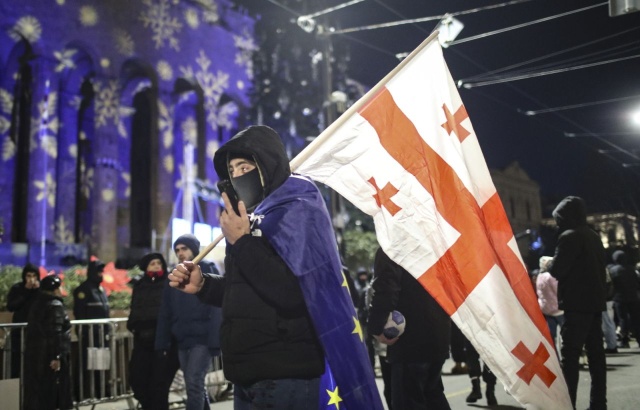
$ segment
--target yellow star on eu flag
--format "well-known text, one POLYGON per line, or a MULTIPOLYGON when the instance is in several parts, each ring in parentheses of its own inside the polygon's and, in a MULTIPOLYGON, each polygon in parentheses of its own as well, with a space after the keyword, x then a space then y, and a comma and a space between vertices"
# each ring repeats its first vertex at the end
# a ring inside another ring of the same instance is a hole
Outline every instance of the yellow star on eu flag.
POLYGON ((353 317, 355 327, 353 331, 352 330, 352 334, 356 334, 359 335, 361 342, 363 342, 363 335, 362 328, 359 321, 356 317, 353 317))
POLYGON ((329 395, 330 399, 327 405, 335 405, 337 410, 340 408, 339 403, 343 401, 340 397, 338 391, 338 387, 337 385, 334 391, 326 390, 327 394, 329 395))
POLYGON ((341 285, 341 286, 346 288, 348 292, 349 293, 350 293, 349 290, 348 283, 345 275, 342 271, 343 281, 341 285))

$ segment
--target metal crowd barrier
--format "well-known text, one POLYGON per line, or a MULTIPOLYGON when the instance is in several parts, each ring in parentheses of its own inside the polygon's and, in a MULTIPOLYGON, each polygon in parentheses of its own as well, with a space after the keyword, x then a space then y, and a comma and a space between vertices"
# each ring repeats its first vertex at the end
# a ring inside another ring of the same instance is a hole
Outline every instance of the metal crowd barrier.
MULTIPOLYGON (((137 409, 137 403, 130 388, 129 379, 129 363, 133 346, 133 336, 126 328, 127 318, 113 318, 111 319, 81 320, 71 320, 72 328, 71 364, 70 364, 74 403, 75 407, 96 405, 101 403, 126 400, 129 409, 137 409)), ((2 354, 0 358, 0 394, 3 398, 3 409, 19 409, 23 398, 24 353, 25 345, 26 323, 0 323, 0 347, 2 354), (12 345, 12 336, 19 331, 21 343, 17 350, 12 345), (12 373, 12 364, 17 358, 19 366, 13 363, 13 372, 19 369, 19 377, 12 373)), ((215 357, 212 362, 212 368, 206 379, 207 390, 214 400, 220 399, 228 383, 222 374, 220 357, 215 357)), ((180 370, 172 385, 171 392, 172 408, 184 407, 186 391, 180 370)))

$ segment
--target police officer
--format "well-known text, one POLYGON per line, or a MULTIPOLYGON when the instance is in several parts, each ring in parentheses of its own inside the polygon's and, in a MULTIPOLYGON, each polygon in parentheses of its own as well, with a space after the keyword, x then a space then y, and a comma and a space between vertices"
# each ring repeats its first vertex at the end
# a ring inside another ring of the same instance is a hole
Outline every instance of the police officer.
MULTIPOLYGON (((75 319, 79 320, 96 319, 105 319, 110 317, 110 311, 106 293, 101 285, 103 278, 103 274, 105 263, 99 260, 94 260, 89 263, 87 270, 87 279, 76 288, 73 292, 74 306, 73 310, 75 319)), ((93 375, 94 383, 95 383, 93 393, 91 390, 89 382, 92 376, 87 370, 87 348, 92 347, 107 347, 107 343, 109 336, 109 327, 101 325, 82 325, 80 344, 83 360, 83 377, 84 381, 82 395, 80 399, 88 397, 87 394, 94 393, 95 396, 101 396, 101 379, 99 374, 93 375)))

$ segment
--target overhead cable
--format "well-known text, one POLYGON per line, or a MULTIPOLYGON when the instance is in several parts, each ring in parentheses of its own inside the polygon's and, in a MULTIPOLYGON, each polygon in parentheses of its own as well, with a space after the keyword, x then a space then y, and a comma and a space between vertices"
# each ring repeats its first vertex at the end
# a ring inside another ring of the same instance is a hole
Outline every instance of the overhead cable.
POLYGON ((569 15, 592 9, 598 7, 609 4, 607 2, 603 2, 594 5, 571 11, 555 15, 509 27, 489 32, 474 36, 452 41, 448 43, 450 46, 467 42, 488 37, 494 35, 528 26, 539 23, 548 21, 569 15))
POLYGON ((640 100, 640 95, 635 95, 633 96, 623 97, 592 102, 586 103, 576 104, 544 109, 538 110, 522 110, 518 109, 518 111, 525 115, 530 116, 567 110, 587 107, 604 104, 629 100, 638 99, 640 100))
POLYGON ((478 87, 503 83, 538 77, 566 72, 603 65, 634 59, 640 57, 640 53, 635 55, 587 64, 557 69, 522 75, 518 75, 499 79, 485 81, 461 83, 459 80, 458 87, 463 87, 468 89, 478 87))
POLYGON ((640 30, 640 27, 636 27, 624 31, 607 36, 569 48, 538 57, 529 60, 486 72, 475 76, 459 80, 465 82, 490 77, 495 74, 497 74, 530 64, 536 62, 545 60, 552 57, 573 51, 623 35, 633 31, 640 30))
POLYGON ((499 8, 530 1, 533 0, 514 0, 494 5, 479 7, 463 11, 419 18, 411 19, 407 19, 399 21, 376 24, 332 31, 331 35, 340 34, 370 30, 381 28, 393 27, 402 25, 419 23, 431 21, 440 20, 447 16, 456 16, 474 13, 486 10, 499 8))

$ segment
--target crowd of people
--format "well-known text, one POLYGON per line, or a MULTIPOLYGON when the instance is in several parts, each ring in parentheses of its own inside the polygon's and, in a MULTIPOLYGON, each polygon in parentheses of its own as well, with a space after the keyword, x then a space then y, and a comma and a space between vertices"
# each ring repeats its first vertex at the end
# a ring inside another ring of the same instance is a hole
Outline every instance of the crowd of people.
MULTIPOLYGON (((227 243, 223 275, 212 264, 191 262, 200 251, 200 242, 190 233, 179 237, 172 246, 179 262, 170 273, 162 253, 147 253, 137 265, 143 273, 132 281, 132 297, 127 329, 134 335, 130 365, 130 386, 142 409, 168 409, 170 384, 179 368, 185 375, 187 410, 210 408, 204 380, 214 357, 224 357, 224 377, 233 384, 234 408, 239 410, 259 408, 292 409, 317 408, 323 379, 329 368, 340 377, 331 360, 331 351, 305 286, 332 280, 322 272, 301 271, 310 242, 299 239, 325 238, 331 228, 317 188, 310 181, 292 174, 279 136, 268 127, 254 126, 241 131, 215 153, 214 164, 220 179, 229 181, 239 200, 236 205, 228 192, 222 194, 224 205, 219 222, 227 243), (291 223, 303 236, 289 236, 280 227, 291 223)), ((584 200, 567 196, 552 212, 560 232, 554 256, 543 256, 532 282, 558 354, 572 403, 575 407, 581 355, 586 351, 591 382, 590 410, 606 409, 606 354, 629 346, 631 336, 640 337, 640 303, 638 297, 638 275, 624 251, 613 252, 610 264, 599 236, 587 226, 584 200)), ((351 279, 349 304, 356 308, 368 351, 366 368, 362 369, 365 379, 372 376, 378 364, 384 381, 384 399, 389 409, 449 409, 441 377, 445 360, 451 357, 455 363, 451 373, 470 375, 471 391, 465 400, 472 404, 482 399, 481 378, 487 386, 483 396, 489 406, 498 404, 495 394, 496 377, 438 303, 409 273, 378 248, 371 273, 361 267, 351 279), (391 311, 401 311, 408 323, 403 334, 390 340, 383 331, 391 311)), ((70 375, 70 323, 61 300, 59 277, 52 275, 40 279, 37 267, 26 265, 20 282, 11 289, 7 302, 16 322, 27 322, 25 359, 25 409, 73 408, 70 375)), ((73 291, 75 319, 98 319, 110 317, 108 300, 101 286, 104 263, 98 260, 89 263, 86 281, 73 291)), ((327 261, 326 270, 337 274, 336 288, 340 290, 343 267, 335 264, 334 249, 330 246, 312 249, 316 257, 327 261)), ((110 337, 109 328, 83 327, 79 341, 104 341, 110 337)), ((382 408, 377 392, 370 397, 363 393, 353 408, 382 408)), ((359 356, 341 358, 357 368, 359 356)), ((20 333, 12 336, 12 346, 21 346, 20 333)), ((20 364, 20 350, 13 352, 13 364, 20 364)), ((12 376, 19 376, 20 366, 12 367, 12 376)), ((86 364, 86 346, 80 346, 86 364)))

